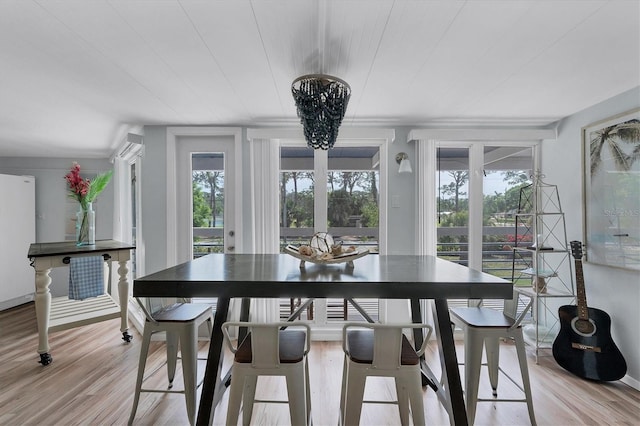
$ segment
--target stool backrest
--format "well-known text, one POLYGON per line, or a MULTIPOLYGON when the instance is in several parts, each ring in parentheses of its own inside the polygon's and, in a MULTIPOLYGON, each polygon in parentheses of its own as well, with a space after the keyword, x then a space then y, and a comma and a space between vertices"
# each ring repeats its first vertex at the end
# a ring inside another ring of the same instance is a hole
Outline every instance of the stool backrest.
POLYGON ((512 299, 505 299, 504 302, 503 312, 505 316, 515 320, 517 316, 518 298, 518 294, 514 290, 512 299))
POLYGON ((251 338, 251 363, 254 368, 273 368, 279 366, 281 357, 280 350, 280 334, 281 328, 304 329, 305 333, 305 343, 304 356, 310 351, 310 336, 311 330, 308 324, 300 322, 278 322, 268 323, 246 322, 227 322, 222 325, 222 330, 229 349, 235 354, 239 346, 244 342, 238 342, 237 346, 233 346, 229 328, 234 327, 247 327, 249 332, 246 338, 251 338))
MULTIPOLYGON (((511 299, 505 299, 503 302, 503 306, 502 311, 504 315, 512 319, 517 319, 518 297, 518 293, 514 290, 513 294, 511 299)), ((468 299, 467 304, 468 307, 480 307, 485 305, 483 299, 468 299)), ((492 305, 491 307, 497 309, 495 310, 500 310, 499 307, 492 305)))
POLYGON ((374 346, 372 368, 398 368, 401 364, 402 340, 403 337, 402 328, 398 327, 373 327, 374 335, 374 346))
POLYGON ((373 330, 374 339, 372 368, 383 369, 392 369, 399 368, 401 365, 403 342, 403 329, 408 328, 419 328, 426 329, 427 333, 423 340, 422 347, 416 352, 419 357, 424 353, 432 331, 432 329, 429 325, 418 323, 392 324, 366 323, 358 322, 360 323, 346 323, 343 328, 343 349, 345 353, 349 355, 352 348, 348 348, 348 342, 347 335, 349 330, 362 329, 366 329, 373 330))
POLYGON ((484 306, 484 299, 468 299, 468 307, 472 308, 473 307, 485 309, 493 309, 497 314, 502 311, 503 316, 499 317, 503 319, 506 317, 511 320, 510 329, 515 329, 519 327, 522 320, 518 315, 519 293, 514 289, 511 299, 504 299, 503 302, 502 310, 500 310, 496 303, 492 303, 490 307, 484 306))
POLYGON ((156 322, 153 316, 153 314, 159 311, 168 306, 170 306, 176 303, 186 303, 186 299, 182 298, 161 298, 137 297, 136 300, 138 304, 141 308, 144 313, 147 320, 155 323, 156 322))

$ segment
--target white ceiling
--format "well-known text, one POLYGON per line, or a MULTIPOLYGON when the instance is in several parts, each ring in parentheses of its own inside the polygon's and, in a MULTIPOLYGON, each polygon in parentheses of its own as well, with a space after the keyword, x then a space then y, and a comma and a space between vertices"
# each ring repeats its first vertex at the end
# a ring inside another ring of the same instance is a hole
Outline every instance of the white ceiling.
POLYGON ((343 125, 424 125, 438 123, 510 123, 547 124, 640 85, 640 1, 540 0, 535 1, 373 0, 211 0, 203 1, 181 0, 76 0, 0 0, 0 156, 77 157, 108 157, 132 126, 150 124, 195 125, 299 125, 289 86, 296 77, 310 73, 328 73, 349 82, 352 94, 343 125))

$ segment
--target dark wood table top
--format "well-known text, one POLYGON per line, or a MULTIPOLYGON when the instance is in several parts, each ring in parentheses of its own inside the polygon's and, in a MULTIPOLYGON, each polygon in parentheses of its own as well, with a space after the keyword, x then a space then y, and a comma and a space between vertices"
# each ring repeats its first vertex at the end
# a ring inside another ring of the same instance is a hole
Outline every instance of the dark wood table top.
POLYGON ((77 246, 75 241, 54 242, 40 243, 32 243, 29 248, 28 254, 28 258, 32 258, 50 256, 97 252, 111 250, 134 249, 135 245, 129 244, 114 240, 96 240, 94 245, 77 246))
POLYGON ((353 269, 345 264, 321 265, 307 262, 304 269, 299 268, 300 261, 286 254, 211 254, 134 280, 133 294, 137 297, 292 297, 342 298, 365 297, 394 299, 507 298, 512 298, 512 282, 441 259, 431 256, 397 255, 371 255, 355 260, 353 269))

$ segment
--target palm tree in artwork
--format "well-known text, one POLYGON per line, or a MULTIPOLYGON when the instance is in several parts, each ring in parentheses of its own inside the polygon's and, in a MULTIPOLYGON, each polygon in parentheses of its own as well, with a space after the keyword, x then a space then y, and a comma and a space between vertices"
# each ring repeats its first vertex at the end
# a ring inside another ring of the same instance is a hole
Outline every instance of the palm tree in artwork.
POLYGON ((618 171, 629 171, 634 163, 640 156, 640 120, 636 119, 631 120, 601 129, 591 133, 590 148, 591 176, 593 177, 598 171, 602 163, 602 152, 605 146, 608 146, 618 171), (627 153, 622 144, 632 145, 631 153, 627 153))

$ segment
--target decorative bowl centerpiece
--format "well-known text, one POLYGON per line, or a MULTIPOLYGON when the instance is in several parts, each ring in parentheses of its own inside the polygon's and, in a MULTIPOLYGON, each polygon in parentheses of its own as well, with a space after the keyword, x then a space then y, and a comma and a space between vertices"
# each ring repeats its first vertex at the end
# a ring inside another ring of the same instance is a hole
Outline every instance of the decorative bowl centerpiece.
POLYGON ((304 268, 306 261, 318 264, 334 264, 347 263, 347 266, 353 267, 353 260, 365 256, 369 253, 369 249, 359 249, 355 246, 344 247, 342 242, 335 242, 332 236, 325 232, 318 232, 312 237, 309 245, 302 245, 298 247, 291 245, 286 246, 284 252, 301 260, 300 264, 300 268, 304 268))

